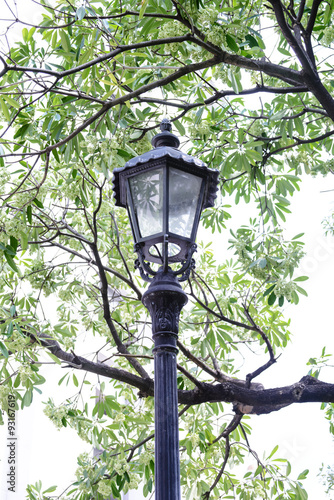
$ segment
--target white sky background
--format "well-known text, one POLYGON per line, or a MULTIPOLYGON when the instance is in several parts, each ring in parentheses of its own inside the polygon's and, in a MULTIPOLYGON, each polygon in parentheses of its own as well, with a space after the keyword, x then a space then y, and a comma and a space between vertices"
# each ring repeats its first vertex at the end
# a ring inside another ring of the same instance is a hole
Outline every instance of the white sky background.
MULTIPOLYGON (((309 368, 306 364, 309 358, 318 356, 326 344, 328 353, 334 353, 333 330, 333 304, 334 242, 323 235, 321 221, 333 209, 334 192, 320 193, 325 190, 334 189, 334 179, 307 178, 303 182, 301 192, 296 194, 292 202, 292 214, 287 217, 286 236, 291 237, 304 231, 307 255, 303 261, 300 274, 310 276, 310 280, 301 284, 308 292, 308 298, 302 296, 298 306, 286 306, 285 317, 292 317, 291 329, 293 341, 278 361, 257 380, 262 382, 266 388, 287 385, 297 382, 302 376, 306 375, 309 368)), ((46 401, 50 395, 54 395, 56 402, 60 403, 75 392, 75 388, 65 389, 64 385, 58 387, 60 367, 44 367, 42 372, 48 380, 48 389, 39 398, 36 393, 33 405, 17 415, 18 422, 17 429, 18 477, 19 491, 15 494, 8 494, 6 485, 7 437, 6 426, 0 428, 0 442, 5 451, 0 464, 0 499, 21 500, 25 497, 26 483, 33 483, 41 479, 45 488, 57 484, 65 488, 74 478, 77 454, 87 449, 87 445, 79 439, 74 431, 68 428, 58 431, 44 414, 42 401, 46 401), (46 371, 50 373, 50 378, 46 375, 46 371)), ((307 485, 310 499, 327 500, 332 497, 325 495, 316 475, 322 463, 334 464, 334 448, 332 438, 328 431, 328 424, 319 408, 320 404, 300 404, 266 416, 253 417, 251 421, 254 431, 249 442, 261 459, 264 451, 268 454, 276 444, 280 443, 280 449, 276 456, 285 456, 293 464, 293 474, 297 475, 305 469, 312 469, 307 485)), ((216 256, 228 246, 229 228, 236 228, 249 221, 249 207, 241 204, 232 210, 232 218, 228 223, 228 229, 215 239, 216 256)), ((16 1, 20 18, 33 23, 38 21, 38 13, 31 10, 31 3, 23 0, 16 1)), ((243 376, 258 366, 258 361, 251 356, 240 369, 243 376)), ((329 370, 321 372, 320 379, 333 383, 329 370)), ((4 0, 0 0, 0 16, 3 17, 4 0)), ((211 232, 203 233, 206 240, 212 238, 211 232)), ((133 498, 140 500, 140 496, 137 492, 133 498)), ((85 353, 90 349, 85 343, 85 353)))
MULTIPOLYGON (((308 297, 300 296, 300 302, 297 306, 287 305, 284 312, 286 318, 291 318, 292 341, 275 364, 255 380, 268 388, 279 387, 298 382, 311 369, 306 364, 310 357, 320 356, 323 347, 327 346, 326 353, 334 354, 332 310, 333 306, 334 239, 324 236, 321 222, 334 208, 334 192, 321 193, 331 188, 334 190, 334 178, 317 178, 304 177, 300 192, 294 195, 291 207, 292 214, 287 216, 286 231, 286 238, 291 238, 300 232, 304 232, 305 249, 307 253, 302 262, 299 275, 308 275, 310 279, 300 284, 307 290, 308 297)), ((250 438, 250 444, 260 457, 267 456, 277 443, 281 447, 275 456, 287 458, 291 463, 294 477, 306 469, 310 469, 309 479, 305 483, 310 499, 325 500, 333 497, 326 495, 316 475, 322 463, 334 465, 334 452, 333 439, 328 430, 328 424, 320 410, 320 404, 310 403, 286 408, 268 415, 253 417, 251 421, 253 432, 250 438)), ((228 228, 236 228, 249 221, 249 206, 245 205, 231 211, 232 217, 228 222, 228 228)), ((240 369, 241 378, 258 367, 262 362, 251 355, 240 369)), ((332 371, 328 369, 321 372, 320 379, 333 384, 332 371)), ((215 243, 217 253, 220 243, 215 243)), ((228 232, 222 238, 228 239, 228 232)))

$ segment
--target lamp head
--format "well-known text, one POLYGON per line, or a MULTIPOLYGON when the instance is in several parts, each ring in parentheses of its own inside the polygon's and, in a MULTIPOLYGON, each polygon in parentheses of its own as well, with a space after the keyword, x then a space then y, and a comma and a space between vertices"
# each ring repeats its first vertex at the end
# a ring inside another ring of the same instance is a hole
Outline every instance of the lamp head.
POLYGON ((114 169, 113 188, 116 205, 128 209, 138 260, 137 265, 143 278, 150 281, 156 273, 149 263, 160 263, 166 273, 171 264, 178 263, 179 267, 172 271, 180 276, 179 280, 187 279, 190 271, 194 265, 192 256, 196 248, 195 240, 201 213, 204 208, 213 207, 218 187, 218 171, 208 168, 202 161, 179 150, 180 141, 171 131, 171 123, 166 118, 160 125, 161 132, 152 138, 153 150, 129 160, 123 168, 114 169))

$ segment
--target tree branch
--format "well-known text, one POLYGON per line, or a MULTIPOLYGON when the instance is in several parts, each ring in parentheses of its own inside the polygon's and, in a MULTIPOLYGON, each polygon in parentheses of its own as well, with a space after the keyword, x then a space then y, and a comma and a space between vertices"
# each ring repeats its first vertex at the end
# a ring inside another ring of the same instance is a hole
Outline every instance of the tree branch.
MULTIPOLYGON (((134 282, 127 278, 123 275, 117 271, 107 266, 103 266, 104 270, 108 272, 117 277, 129 286, 136 294, 139 301, 142 295, 140 290, 135 286, 134 282)), ((87 256, 83 255, 78 252, 55 241, 52 241, 52 246, 55 246, 71 254, 76 256, 90 264, 97 266, 97 262, 93 259, 92 259, 87 256)), ((33 244, 42 245, 51 240, 44 240, 42 239, 38 241, 29 241, 28 244, 33 244)))
POLYGON ((315 23, 318 11, 319 8, 322 2, 322 0, 313 0, 312 5, 312 7, 308 22, 306 29, 306 33, 310 36, 313 30, 315 23))
POLYGON ((309 58, 305 52, 303 47, 298 41, 293 34, 286 22, 282 6, 281 0, 269 0, 269 2, 272 6, 274 10, 277 21, 280 28, 284 37, 291 47, 295 53, 303 68, 305 72, 314 75, 314 69, 310 62, 309 58))
POLYGON ((83 357, 65 351, 61 348, 59 343, 48 335, 42 334, 37 335, 30 332, 28 334, 31 338, 45 347, 54 355, 59 359, 65 362, 73 368, 96 374, 128 384, 139 389, 142 396, 153 396, 154 392, 154 384, 152 378, 143 378, 121 369, 111 367, 103 363, 90 361, 83 357))
MULTIPOLYGON (((178 404, 195 405, 207 402, 228 402, 233 403, 237 414, 266 414, 296 403, 319 402, 334 402, 334 384, 326 383, 307 375, 298 382, 292 385, 270 389, 261 389, 259 385, 254 388, 249 388, 232 381, 224 382, 214 385, 204 382, 191 390, 178 390, 178 404)), ((126 383, 140 390, 139 397, 154 396, 154 381, 150 378, 143 378, 124 370, 110 367, 102 363, 90 361, 83 357, 63 351, 57 341, 44 334, 38 335, 29 331, 28 335, 47 349, 58 358, 74 368, 86 371, 126 383)))
POLYGON ((273 156, 273 155, 281 152, 298 146, 304 144, 310 144, 315 142, 319 142, 333 135, 334 135, 334 130, 331 131, 327 132, 326 133, 311 139, 302 139, 294 137, 292 138, 296 141, 295 142, 286 146, 283 146, 267 153, 268 154, 264 155, 263 161, 265 162, 269 157, 273 156))
MULTIPOLYGON (((118 350, 122 354, 131 354, 122 342, 117 332, 111 317, 110 310, 108 292, 108 284, 103 264, 102 264, 96 243, 90 245, 94 255, 100 278, 101 286, 101 292, 103 304, 103 316, 108 326, 118 350)), ((145 379, 150 379, 149 375, 136 358, 128 357, 129 362, 138 373, 145 379)))
POLYGON ((217 476, 215 480, 211 486, 209 491, 204 494, 203 497, 204 500, 208 500, 210 497, 210 495, 213 490, 216 486, 221 478, 224 472, 229 458, 230 452, 230 447, 229 438, 227 435, 225 445, 225 451, 223 463, 217 476))
POLYGON ((115 49, 83 64, 64 71, 56 71, 43 68, 19 66, 16 65, 12 66, 6 64, 6 72, 10 71, 23 72, 30 72, 38 74, 46 74, 55 77, 57 81, 66 77, 84 70, 109 59, 113 59, 118 55, 124 52, 131 51, 137 49, 162 45, 167 45, 170 43, 184 42, 192 37, 188 34, 180 37, 173 37, 162 39, 149 40, 144 42, 139 42, 134 44, 124 45, 120 45, 115 49))
POLYGON ((272 389, 254 390, 245 388, 232 383, 223 383, 214 385, 203 383, 203 390, 196 388, 191 391, 179 391, 179 402, 183 404, 199 404, 205 402, 230 402, 235 404, 241 414, 264 414, 276 411, 286 406, 297 403, 318 402, 334 402, 334 384, 329 384, 318 380, 310 376, 305 376, 298 382, 289 386, 281 387, 272 389))

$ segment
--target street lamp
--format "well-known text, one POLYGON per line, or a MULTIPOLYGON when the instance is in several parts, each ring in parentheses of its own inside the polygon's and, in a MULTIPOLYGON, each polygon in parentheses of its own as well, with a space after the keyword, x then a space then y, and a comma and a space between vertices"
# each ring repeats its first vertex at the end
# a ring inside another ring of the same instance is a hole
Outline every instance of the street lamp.
POLYGON ((155 373, 154 386, 155 408, 155 480, 156 500, 180 500, 179 444, 176 357, 178 351, 177 346, 179 316, 182 308, 187 303, 187 297, 179 282, 187 279, 194 264, 192 256, 196 248, 195 240, 201 213, 204 208, 213 206, 218 186, 218 171, 210 169, 200 160, 183 153, 178 148, 181 142, 171 131, 171 123, 165 118, 160 125, 161 132, 152 139, 153 150, 129 160, 124 167, 114 170, 113 187, 116 205, 127 208, 129 216, 137 254, 136 266, 140 271, 142 278, 152 283, 142 297, 142 301, 149 311, 152 319, 152 328, 154 344, 154 367, 155 373))

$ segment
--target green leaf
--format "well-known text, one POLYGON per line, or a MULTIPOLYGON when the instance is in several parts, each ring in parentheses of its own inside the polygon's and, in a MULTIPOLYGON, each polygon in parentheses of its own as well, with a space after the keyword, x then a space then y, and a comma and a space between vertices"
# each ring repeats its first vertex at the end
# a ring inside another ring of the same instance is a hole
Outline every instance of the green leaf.
POLYGON ((33 26, 29 31, 27 39, 28 43, 31 40, 36 30, 35 26, 34 28, 33 26))
POLYGON ((111 482, 112 495, 116 498, 120 498, 120 493, 114 481, 111 482))
POLYGON ((174 124, 176 128, 177 129, 181 136, 185 136, 186 135, 186 131, 184 127, 180 121, 178 120, 177 120, 173 122, 173 126, 174 124))
POLYGON ((31 405, 33 398, 33 393, 31 389, 28 389, 24 395, 23 399, 22 400, 22 408, 25 407, 29 407, 31 405))
POLYGON ((119 403, 116 402, 114 397, 112 396, 105 396, 105 405, 109 406, 112 409, 118 411, 120 411, 120 407, 119 403))
POLYGON ((277 451, 279 447, 277 444, 273 449, 270 454, 267 458, 267 460, 271 459, 273 456, 277 451))
POLYGON ((264 298, 267 294, 268 295, 274 290, 275 286, 276 285, 273 285, 269 287, 263 294, 264 298))
POLYGON ((7 358, 9 357, 9 353, 5 345, 1 340, 0 342, 0 350, 4 357, 7 358))
POLYGON ((148 1, 150 0, 142 0, 142 5, 140 9, 139 15, 139 19, 142 19, 145 13, 146 9, 148 5, 148 1))
POLYGON ((15 255, 16 252, 18 247, 18 240, 14 236, 10 236, 10 245, 7 245, 6 249, 9 254, 11 255, 15 255))
POLYGON ((69 376, 69 374, 67 373, 58 381, 58 385, 61 385, 62 383, 65 379, 65 378, 69 376))
POLYGON ((304 489, 298 484, 297 483, 295 490, 297 495, 296 496, 296 500, 308 500, 308 495, 304 489))
POLYGON ((261 269, 264 269, 267 265, 267 260, 264 258, 261 259, 260 258, 258 264, 261 269))
POLYGON ((71 48, 71 46, 70 41, 68 35, 63 31, 65 30, 60 30, 59 35, 60 33, 61 42, 63 47, 66 52, 70 52, 71 48))
POLYGON ((245 38, 248 42, 248 43, 251 48, 254 47, 259 47, 259 45, 257 41, 252 35, 248 34, 247 34, 245 38))
POLYGON ((15 379, 14 384, 13 383, 14 388, 18 388, 21 382, 20 374, 18 374, 15 379))
POLYGON ((290 52, 287 50, 281 47, 280 46, 277 50, 282 54, 286 56, 291 57, 291 52, 290 52))
POLYGON ((19 270, 16 265, 14 261, 12 256, 7 252, 5 250, 4 255, 5 257, 9 266, 16 272, 19 273, 19 270))
POLYGON ((13 107, 17 109, 19 109, 20 108, 20 104, 12 98, 10 96, 6 95, 4 95, 3 98, 13 107))
POLYGON ((28 39, 28 30, 27 28, 23 28, 22 33, 23 39, 26 43, 28 39))
POLYGON ((304 236, 305 233, 300 233, 298 234, 291 239, 294 240, 301 238, 303 236, 304 236))
POLYGON ((24 137, 28 132, 30 127, 30 123, 26 123, 17 130, 14 136, 14 139, 20 138, 24 138, 24 137))
POLYGON ((66 163, 69 163, 70 161, 71 156, 72 152, 72 146, 71 142, 69 142, 66 147, 65 152, 64 158, 66 163))
MULTIPOLYGON (((111 31, 110 28, 109 23, 107 19, 102 19, 102 23, 106 30, 110 32, 111 31)), ((134 78, 132 79, 130 80, 133 81, 136 79, 134 78)), ((129 83, 129 82, 130 81, 126 82, 129 83)))
POLYGON ((226 34, 226 42, 228 46, 233 52, 237 52, 239 51, 239 47, 235 41, 233 37, 228 34, 226 34))
POLYGON ((233 68, 230 68, 228 72, 229 78, 231 82, 232 87, 236 94, 239 94, 242 89, 242 87, 240 79, 240 73, 236 71, 235 72, 233 68))
POLYGON ((78 8, 75 15, 76 19, 80 21, 81 20, 85 17, 86 13, 86 10, 84 6, 82 6, 78 8))
POLYGON ((44 207, 43 203, 36 198, 34 198, 33 203, 39 208, 43 209, 44 207))
POLYGON ((298 292, 307 297, 308 295, 306 291, 302 288, 299 286, 296 287, 296 288, 298 292))
POLYGON ((101 419, 103 416, 105 412, 104 404, 103 401, 100 401, 98 405, 98 417, 101 419))
POLYGON ((6 105, 6 104, 2 98, 0 98, 0 102, 1 108, 5 117, 8 120, 6 121, 10 121, 10 114, 7 106, 6 105))
POLYGON ((273 305, 276 299, 276 294, 273 292, 272 292, 268 299, 268 305, 273 305))
POLYGON ((324 20, 324 25, 327 25, 329 22, 330 21, 333 8, 333 3, 331 0, 326 7, 325 11, 324 20))
POLYGON ((52 486, 47 489, 48 490, 43 491, 43 494, 54 492, 57 488, 57 486, 52 486))
POLYGON ((46 351, 50 358, 54 361, 55 361, 56 364, 61 365, 61 360, 51 353, 52 352, 46 351))
POLYGON ((6 335, 7 333, 7 337, 11 337, 13 333, 13 323, 11 320, 8 324, 7 330, 6 335))
POLYGON ((299 134, 299 135, 303 137, 305 134, 303 123, 300 117, 298 117, 294 119, 294 124, 296 129, 299 134))
POLYGON ((27 217, 29 223, 32 224, 32 208, 30 204, 26 209, 27 217))
POLYGON ((20 236, 21 246, 22 250, 26 250, 28 246, 28 235, 26 233, 22 232, 20 232, 20 236))

